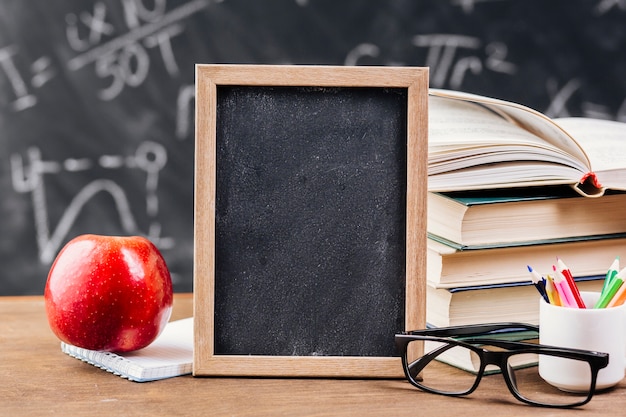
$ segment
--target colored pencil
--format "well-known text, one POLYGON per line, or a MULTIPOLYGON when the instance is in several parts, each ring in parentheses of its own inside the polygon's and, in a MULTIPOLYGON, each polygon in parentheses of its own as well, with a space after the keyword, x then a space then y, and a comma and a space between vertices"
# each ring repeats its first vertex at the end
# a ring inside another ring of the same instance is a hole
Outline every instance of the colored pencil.
POLYGON ((549 297, 546 292, 546 280, 530 266, 527 266, 528 270, 531 275, 531 280, 533 284, 536 288, 544 300, 548 303, 550 303, 549 297))
POLYGON ((608 305, 624 282, 621 278, 615 276, 611 281, 606 291, 603 291, 599 299, 594 306, 594 308, 604 308, 608 306, 608 305))
POLYGON ((620 306, 624 304, 626 301, 626 284, 622 283, 622 284, 613 297, 606 306, 607 308, 620 306))
MULTIPOLYGON (((606 306, 607 307, 614 307, 622 305, 626 302, 626 284, 622 282, 622 284, 616 292, 612 298, 606 306)), ((623 268, 614 278, 614 280, 620 279, 623 281, 626 277, 626 268, 623 268)))
POLYGON ((559 258, 557 258, 557 263, 560 273, 564 276, 566 284, 570 289, 575 301, 576 305, 580 308, 586 308, 579 291, 577 286, 574 281, 573 276, 568 268, 563 261, 559 258))
POLYGON ((619 270, 620 265, 619 260, 619 256, 617 256, 614 260, 611 265, 607 271, 605 279, 602 290, 600 291, 603 293, 607 290, 611 281, 617 274, 619 270))
POLYGON ((554 280, 555 286, 559 295, 561 302, 562 306, 566 307, 579 308, 577 304, 571 289, 562 273, 553 266, 553 269, 555 273, 554 280))
POLYGON ((550 304, 557 306, 562 306, 562 302, 561 301, 556 287, 553 279, 551 275, 547 275, 546 278, 546 292, 548 296, 550 304))

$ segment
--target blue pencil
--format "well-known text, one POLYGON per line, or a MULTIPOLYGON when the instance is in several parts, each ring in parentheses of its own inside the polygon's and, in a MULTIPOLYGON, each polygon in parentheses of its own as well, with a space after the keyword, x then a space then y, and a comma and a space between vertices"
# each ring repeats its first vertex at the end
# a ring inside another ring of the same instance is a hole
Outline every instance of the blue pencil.
POLYGON ((546 280, 539 274, 533 270, 531 266, 527 266, 528 270, 531 275, 531 280, 533 284, 536 288, 544 300, 548 303, 550 303, 549 298, 546 292, 546 280))

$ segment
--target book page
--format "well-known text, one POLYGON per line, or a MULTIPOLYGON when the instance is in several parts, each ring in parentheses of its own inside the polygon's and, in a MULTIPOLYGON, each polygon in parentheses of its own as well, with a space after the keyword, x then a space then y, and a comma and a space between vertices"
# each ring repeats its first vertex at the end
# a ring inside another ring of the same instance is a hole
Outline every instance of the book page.
POLYGON ((457 101, 436 97, 429 97, 429 147, 437 149, 441 147, 449 147, 455 149, 461 147, 487 146, 501 144, 517 144, 522 143, 540 145, 544 143, 541 139, 518 127, 496 114, 483 107, 467 102, 457 101))
POLYGON ((625 156, 626 144, 626 123, 607 120, 596 119, 577 117, 555 119, 555 121, 571 134, 585 149, 591 162, 592 169, 596 172, 618 169, 626 169, 626 160, 625 156))
POLYGON ((163 332, 155 341, 145 348, 135 351, 117 354, 123 357, 146 369, 183 365, 192 361, 193 357, 193 318, 188 318, 180 320, 169 322, 163 332))
POLYGON ((429 100, 429 174, 496 162, 517 161, 549 161, 573 167, 581 172, 580 177, 588 171, 587 167, 575 159, 566 151, 522 128, 496 113, 480 105, 467 101, 431 96, 429 100))
MULTIPOLYGON (((563 129, 546 116, 532 109, 518 104, 496 99, 454 91, 430 89, 431 98, 435 97, 444 97, 464 103, 478 103, 489 108, 494 112, 500 114, 514 126, 517 125, 545 144, 544 146, 558 149, 571 160, 570 165, 579 167, 584 174, 590 170, 590 163, 583 147, 563 129)), ((490 124, 484 126, 489 129, 500 128, 500 124, 491 126, 495 119, 491 118, 485 121, 490 124)), ((432 103, 429 98, 429 109, 432 103)), ((481 117, 486 114, 482 112, 481 117)))
POLYGON ((142 349, 130 352, 118 353, 92 350, 75 346, 61 342, 61 349, 64 353, 112 373, 136 382, 141 382, 167 378, 191 373, 193 358, 193 317, 169 322, 160 336, 148 346, 142 349))

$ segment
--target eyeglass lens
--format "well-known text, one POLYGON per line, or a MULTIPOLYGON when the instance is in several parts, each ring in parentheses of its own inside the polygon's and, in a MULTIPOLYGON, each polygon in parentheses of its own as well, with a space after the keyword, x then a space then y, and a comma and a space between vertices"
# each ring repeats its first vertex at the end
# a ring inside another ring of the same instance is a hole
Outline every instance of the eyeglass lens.
MULTIPOLYGON (((526 353, 520 353, 509 356, 505 367, 502 371, 507 373, 518 395, 532 402, 539 404, 564 407, 583 403, 589 396, 591 388, 592 374, 590 366, 586 361, 557 357, 550 355, 541 355, 526 353), (555 381, 550 384, 540 375, 540 369, 537 365, 540 360, 567 369, 567 367, 575 367, 581 370, 577 373, 580 377, 576 387, 569 387, 565 384, 560 385, 561 389, 554 387, 555 381)), ((481 357, 477 352, 462 345, 419 340, 410 342, 406 352, 415 352, 418 344, 424 343, 424 356, 434 358, 421 371, 419 378, 414 375, 413 383, 425 389, 448 395, 460 395, 468 393, 476 382, 481 363, 481 357), (472 369, 474 372, 458 369, 459 366, 472 369)), ((488 364, 484 373, 489 374, 501 371, 498 366, 488 364)), ((420 358, 414 355, 407 358, 409 365, 420 358)), ((484 348, 491 350, 499 350, 485 345, 484 348)))

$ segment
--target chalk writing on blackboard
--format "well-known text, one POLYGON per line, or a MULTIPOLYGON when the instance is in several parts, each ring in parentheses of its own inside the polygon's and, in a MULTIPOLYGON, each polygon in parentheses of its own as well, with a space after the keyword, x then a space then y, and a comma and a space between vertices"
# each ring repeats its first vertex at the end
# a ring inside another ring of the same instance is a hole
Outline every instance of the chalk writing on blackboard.
POLYGON ((507 61, 507 46, 500 42, 493 42, 486 45, 485 50, 486 57, 484 62, 476 55, 455 59, 456 52, 463 49, 476 50, 482 47, 482 42, 478 38, 460 35, 447 35, 433 34, 429 35, 414 35, 413 44, 417 47, 428 47, 428 52, 426 65, 431 68, 431 87, 443 87, 447 81, 452 88, 458 88, 462 85, 463 77, 467 70, 475 74, 480 74, 484 67, 495 72, 499 72, 511 75, 516 73, 516 65, 507 61))
POLYGON ((600 16, 607 13, 613 9, 617 9, 622 11, 626 11, 626 1, 622 0, 600 0, 597 4, 593 10, 596 15, 600 16))
MULTIPOLYGON (((484 46, 479 38, 465 35, 447 34, 422 34, 413 36, 412 43, 416 48, 427 48, 427 55, 425 65, 429 67, 431 72, 430 87, 441 88, 447 85, 454 89, 459 89, 463 84, 463 79, 468 71, 475 75, 480 75, 484 69, 509 75, 515 74, 517 70, 517 65, 507 60, 508 49, 505 43, 499 42, 491 42, 484 46), (480 49, 485 58, 479 57, 477 53, 480 49)), ((358 65, 360 57, 378 57, 380 53, 379 47, 369 43, 365 43, 356 46, 347 54, 344 65, 358 65)))
MULTIPOLYGON (((111 101, 121 94, 126 87, 139 87, 148 78, 151 62, 147 49, 158 49, 164 67, 169 75, 176 76, 180 71, 171 42, 173 38, 182 34, 184 30, 183 20, 198 12, 212 3, 217 3, 221 0, 193 0, 170 11, 166 10, 167 0, 154 0, 152 9, 147 9, 142 2, 131 0, 121 0, 122 8, 127 31, 105 42, 102 40, 117 34, 117 28, 107 21, 107 5, 100 1, 93 3, 93 10, 89 12, 71 13, 66 14, 66 40, 70 48, 79 54, 67 61, 67 70, 76 71, 94 63, 94 73, 109 84, 98 91, 98 98, 104 101, 111 101)), ((30 66, 28 74, 20 73, 15 61, 20 51, 18 45, 9 45, 0 49, 0 70, 4 73, 16 98, 12 103, 13 111, 22 111, 37 105, 37 96, 31 89, 38 89, 54 78, 57 73, 49 56, 43 56, 35 60, 30 66)))
MULTIPOLYGON (((19 48, 13 44, 0 49, 0 68, 6 77, 12 90, 16 97, 12 104, 13 111, 20 111, 37 105, 37 98, 29 89, 28 83, 19 72, 15 64, 13 57, 19 52, 19 48)), ((35 60, 30 66, 30 74, 32 77, 29 81, 32 88, 40 88, 53 78, 57 74, 52 66, 49 58, 44 56, 35 60)))
POLYGON ((155 0, 153 9, 149 10, 143 6, 142 2, 122 1, 125 20, 128 31, 102 44, 102 35, 113 36, 117 29, 106 21, 106 5, 100 2, 95 3, 93 14, 83 13, 81 18, 74 14, 67 14, 67 37, 69 45, 80 54, 68 61, 67 66, 71 71, 75 71, 95 62, 95 72, 101 78, 109 80, 109 86, 99 91, 99 97, 106 101, 114 99, 127 87, 138 87, 144 82, 150 72, 150 58, 146 49, 158 48, 165 68, 170 75, 178 75, 179 69, 170 40, 184 32, 184 26, 179 22, 211 4, 211 0, 194 0, 170 11, 166 11, 166 0, 155 0), (80 38, 78 23, 88 26, 88 36, 80 38))
POLYGON ((284 0, 263 3, 241 0, 36 0, 28 2, 9 0, 0 3, 0 146, 4 155, 1 177, 0 259, 17 274, 0 280, 0 293, 37 292, 48 266, 45 262, 69 221, 61 222, 63 213, 80 212, 68 234, 94 229, 100 232, 121 233, 131 230, 153 236, 174 247, 163 254, 190 290, 192 224, 191 220, 193 143, 195 95, 193 74, 195 63, 227 62, 247 64, 315 64, 379 66, 430 66, 431 86, 477 93, 519 102, 554 117, 583 116, 626 121, 626 95, 623 22, 626 15, 626 0, 597 0, 569 2, 565 8, 554 2, 539 2, 529 9, 523 0, 466 0, 372 1, 284 0), (147 185, 149 173, 139 167, 103 168, 101 164, 136 158, 142 144, 157 143, 165 149, 166 163, 158 172, 158 188, 151 199, 147 185), (28 176, 41 179, 41 188, 34 187, 28 176), (87 200, 80 210, 71 209, 83 198, 87 200), (36 173, 38 169, 61 169, 57 171, 36 173))
POLYGON ((62 161, 51 161, 43 159, 39 148, 33 147, 28 149, 26 160, 19 154, 12 154, 11 159, 11 173, 13 189, 19 193, 30 193, 34 210, 34 222, 36 230, 39 260, 47 264, 52 262, 61 245, 65 241, 74 221, 85 205, 96 195, 102 192, 107 193, 112 197, 123 231, 129 234, 142 234, 147 236, 162 249, 171 248, 174 243, 172 239, 160 236, 160 225, 156 220, 159 208, 159 202, 156 192, 158 187, 159 173, 168 160, 165 148, 155 142, 142 142, 132 156, 115 155, 104 155, 95 160, 88 158, 68 158, 62 161), (152 220, 149 231, 141 231, 136 223, 123 187, 110 179, 100 178, 93 180, 76 193, 62 215, 57 225, 51 230, 47 207, 44 176, 49 175, 79 174, 96 167, 96 165, 107 170, 128 169, 138 169, 144 171, 146 175, 145 189, 146 193, 146 215, 152 220))

